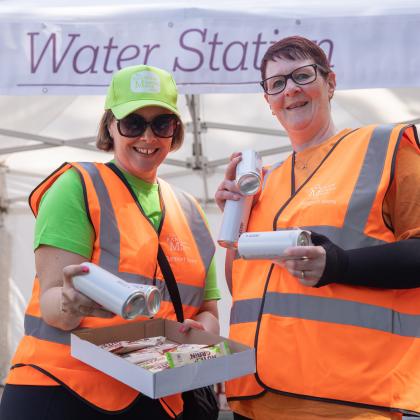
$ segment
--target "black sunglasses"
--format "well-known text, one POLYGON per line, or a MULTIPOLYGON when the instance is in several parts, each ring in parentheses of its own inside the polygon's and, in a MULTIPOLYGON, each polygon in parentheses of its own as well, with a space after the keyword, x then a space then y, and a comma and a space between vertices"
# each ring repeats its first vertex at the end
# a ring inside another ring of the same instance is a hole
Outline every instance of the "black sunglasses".
POLYGON ((149 126, 155 136, 163 138, 170 138, 174 136, 180 124, 179 118, 174 114, 161 114, 155 117, 150 121, 148 121, 143 117, 137 114, 133 113, 117 121, 117 129, 121 136, 132 138, 142 136, 149 126))

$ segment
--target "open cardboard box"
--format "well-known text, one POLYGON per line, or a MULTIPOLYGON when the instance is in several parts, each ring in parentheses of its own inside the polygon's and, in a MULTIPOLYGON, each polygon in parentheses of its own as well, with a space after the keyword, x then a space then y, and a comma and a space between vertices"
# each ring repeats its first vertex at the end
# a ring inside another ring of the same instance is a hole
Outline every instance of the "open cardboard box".
POLYGON ((255 372, 255 354, 254 349, 211 333, 192 329, 186 335, 178 331, 181 324, 175 321, 160 319, 153 319, 145 321, 133 322, 123 325, 92 329, 82 329, 74 331, 71 335, 71 352, 72 356, 113 377, 152 398, 158 398, 177 393, 221 382, 255 372), (168 340, 179 343, 214 345, 222 341, 228 341, 232 354, 154 373, 129 362, 120 357, 98 347, 98 345, 121 340, 133 340, 156 336, 165 336, 168 340))

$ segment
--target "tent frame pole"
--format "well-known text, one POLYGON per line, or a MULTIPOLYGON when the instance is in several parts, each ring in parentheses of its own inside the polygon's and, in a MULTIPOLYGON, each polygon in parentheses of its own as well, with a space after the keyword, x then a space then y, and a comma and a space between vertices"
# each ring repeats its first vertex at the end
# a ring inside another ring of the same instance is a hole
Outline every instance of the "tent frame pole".
POLYGON ((192 150, 191 169, 200 171, 202 175, 204 191, 204 196, 203 203, 206 204, 209 202, 208 179, 207 160, 203 154, 202 131, 202 127, 200 115, 200 96, 196 94, 191 95, 186 95, 187 106, 189 110, 192 122, 192 127, 193 141, 192 150))

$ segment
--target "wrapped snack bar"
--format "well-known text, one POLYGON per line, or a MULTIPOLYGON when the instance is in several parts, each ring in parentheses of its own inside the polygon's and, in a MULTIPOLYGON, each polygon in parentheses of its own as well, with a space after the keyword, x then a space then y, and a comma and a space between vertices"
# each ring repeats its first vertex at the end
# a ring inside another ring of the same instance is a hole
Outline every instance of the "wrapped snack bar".
POLYGON ((171 368, 180 367, 188 364, 195 363, 206 360, 212 359, 230 354, 230 350, 227 342, 224 341, 216 345, 203 348, 196 350, 186 350, 180 351, 176 350, 171 352, 166 353, 166 357, 171 368))
POLYGON ((105 350, 112 352, 116 354, 121 354, 128 353, 134 351, 152 347, 163 344, 166 339, 162 336, 158 336, 156 337, 142 338, 142 339, 130 341, 123 341, 104 344, 100 346, 105 350))

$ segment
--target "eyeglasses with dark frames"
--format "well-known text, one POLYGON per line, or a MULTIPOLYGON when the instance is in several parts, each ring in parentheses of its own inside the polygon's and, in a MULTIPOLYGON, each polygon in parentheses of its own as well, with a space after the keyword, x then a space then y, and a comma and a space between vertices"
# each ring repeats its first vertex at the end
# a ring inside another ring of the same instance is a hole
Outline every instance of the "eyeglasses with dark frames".
POLYGON ((305 65, 295 69, 290 73, 285 75, 279 75, 273 76, 262 81, 260 83, 265 93, 269 95, 272 95, 280 93, 285 90, 288 80, 291 79, 298 85, 304 85, 309 84, 313 82, 317 79, 317 71, 318 69, 328 74, 330 72, 323 67, 319 65, 314 63, 314 64, 305 65))
POLYGON ((149 125, 154 135, 161 138, 172 138, 175 134, 180 124, 179 118, 174 114, 161 114, 155 117, 150 122, 140 115, 133 113, 117 121, 117 127, 119 134, 125 137, 132 138, 142 136, 146 131, 149 125))

